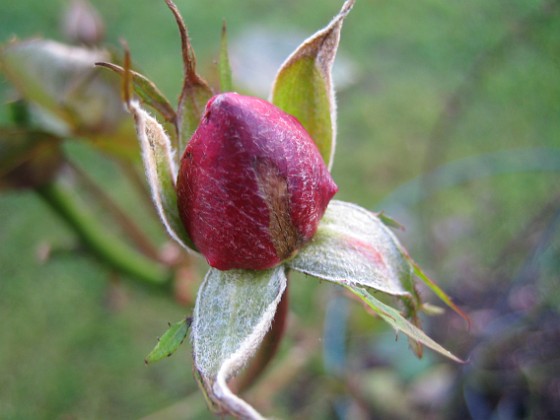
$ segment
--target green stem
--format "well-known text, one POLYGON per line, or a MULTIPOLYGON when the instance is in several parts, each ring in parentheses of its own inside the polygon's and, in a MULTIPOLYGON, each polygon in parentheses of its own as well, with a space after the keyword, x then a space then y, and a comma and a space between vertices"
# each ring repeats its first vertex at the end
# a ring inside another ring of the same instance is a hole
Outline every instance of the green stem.
POLYGON ((151 285, 158 286, 169 285, 172 276, 171 272, 166 268, 147 259, 124 243, 117 237, 109 233, 106 228, 88 213, 74 198, 72 192, 55 181, 37 188, 37 192, 42 198, 66 223, 70 227, 93 254, 106 264, 119 272, 151 285))
MULTIPOLYGON (((124 232, 133 242, 141 253, 155 261, 159 261, 160 256, 157 249, 143 232, 139 229, 137 225, 112 199, 86 172, 72 162, 67 160, 67 163, 86 188, 90 191, 94 199, 102 205, 111 215, 116 222, 120 224, 124 232)), ((150 208, 154 207, 150 202, 150 208)))

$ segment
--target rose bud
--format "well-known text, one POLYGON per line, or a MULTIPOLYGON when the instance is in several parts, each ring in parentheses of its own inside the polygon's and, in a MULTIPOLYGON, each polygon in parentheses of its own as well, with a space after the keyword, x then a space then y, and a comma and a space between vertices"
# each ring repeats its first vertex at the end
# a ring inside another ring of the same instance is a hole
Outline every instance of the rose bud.
POLYGON ((272 267, 293 255, 304 244, 312 238, 330 200, 338 190, 314 142, 297 119, 264 100, 232 93, 225 93, 212 97, 206 106, 205 113, 183 154, 177 184, 179 213, 182 221, 193 242, 211 266, 221 270, 235 269, 264 269, 272 267))

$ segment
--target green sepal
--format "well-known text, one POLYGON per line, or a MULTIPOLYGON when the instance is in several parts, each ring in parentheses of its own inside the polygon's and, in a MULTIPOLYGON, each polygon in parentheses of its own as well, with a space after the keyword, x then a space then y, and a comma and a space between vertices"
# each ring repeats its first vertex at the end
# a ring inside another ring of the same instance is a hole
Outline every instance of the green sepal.
POLYGON ((241 418, 261 418, 260 414, 228 388, 227 381, 239 371, 256 352, 270 326, 287 283, 285 267, 280 266, 272 269, 256 271, 244 270, 221 271, 214 269, 209 270, 199 290, 195 307, 192 328, 193 358, 198 380, 207 396, 220 411, 241 418))
POLYGON ((359 285, 377 290, 395 296, 409 296, 412 279, 411 267, 403 254, 395 236, 373 213, 353 204, 332 200, 327 209, 312 240, 300 250, 297 255, 286 263, 293 269, 325 280, 343 284, 347 283, 359 285))
MULTIPOLYGON (((133 91, 138 97, 143 105, 150 107, 154 110, 166 121, 174 123, 176 119, 176 115, 175 111, 170 103, 164 95, 153 82, 143 75, 137 72, 130 70, 133 91)), ((124 68, 116 64, 104 62, 99 62, 95 65, 109 69, 123 77, 125 71, 124 68)))
POLYGON ((428 336, 420 329, 405 319, 397 310, 375 298, 364 288, 350 284, 343 284, 343 286, 355 295, 385 321, 391 325, 397 331, 402 332, 413 340, 424 345, 456 362, 463 363, 465 362, 443 347, 428 336))
POLYGON ((171 237, 186 249, 196 250, 194 245, 183 225, 178 210, 176 189, 175 185, 178 171, 170 140, 163 127, 159 122, 141 107, 137 101, 131 101, 128 105, 129 110, 133 114, 137 132, 137 136, 141 147, 144 166, 153 201, 162 221, 171 237))
POLYGON ((416 262, 407 254, 407 257, 411 265, 416 276, 421 280, 449 307, 453 310, 460 316, 463 318, 467 325, 467 328, 470 328, 471 321, 468 315, 455 304, 452 300, 443 290, 436 282, 426 275, 416 262))
POLYGON ((227 30, 225 21, 224 20, 222 27, 220 47, 219 64, 220 86, 220 92, 231 92, 235 89, 233 87, 232 76, 232 72, 229 59, 228 49, 227 34, 227 30))
POLYGON ((324 28, 313 35, 301 44, 284 63, 277 74, 271 91, 271 101, 286 112, 296 117, 313 138, 327 166, 331 168, 334 154, 336 138, 336 108, 332 75, 332 66, 334 62, 339 42, 342 23, 354 4, 354 0, 347 0, 338 15, 324 28))

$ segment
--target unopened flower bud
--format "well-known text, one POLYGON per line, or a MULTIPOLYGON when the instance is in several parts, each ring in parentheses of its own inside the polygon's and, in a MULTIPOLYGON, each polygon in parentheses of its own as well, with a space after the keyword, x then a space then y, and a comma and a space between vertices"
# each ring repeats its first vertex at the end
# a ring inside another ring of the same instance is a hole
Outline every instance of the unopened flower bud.
POLYGON ((183 223, 192 240, 211 266, 222 270, 235 269, 264 269, 272 267, 293 255, 300 247, 312 238, 330 200, 338 190, 314 142, 297 119, 264 100, 226 92, 210 99, 200 124, 191 139, 182 157, 177 183, 179 212, 183 223))
POLYGON ((65 13, 62 24, 62 28, 66 37, 70 42, 92 46, 98 45, 104 40, 105 30, 103 20, 95 8, 86 0, 72 0, 65 13))

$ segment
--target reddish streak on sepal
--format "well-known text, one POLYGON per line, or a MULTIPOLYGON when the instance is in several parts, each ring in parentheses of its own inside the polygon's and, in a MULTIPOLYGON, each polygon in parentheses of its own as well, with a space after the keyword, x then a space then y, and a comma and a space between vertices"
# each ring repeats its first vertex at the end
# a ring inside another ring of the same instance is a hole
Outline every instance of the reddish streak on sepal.
POLYGON ((348 243, 354 250, 358 252, 365 257, 371 262, 375 264, 377 267, 381 267, 386 268, 387 266, 384 256, 371 244, 364 241, 358 239, 352 238, 348 243))

